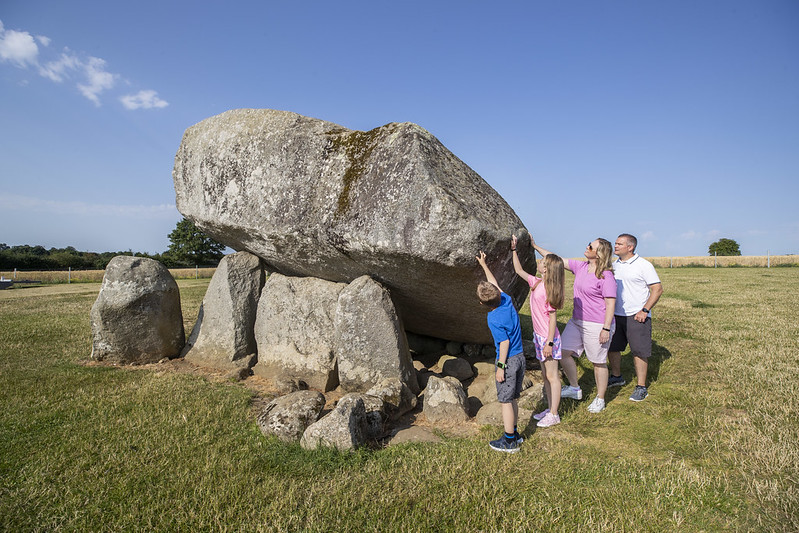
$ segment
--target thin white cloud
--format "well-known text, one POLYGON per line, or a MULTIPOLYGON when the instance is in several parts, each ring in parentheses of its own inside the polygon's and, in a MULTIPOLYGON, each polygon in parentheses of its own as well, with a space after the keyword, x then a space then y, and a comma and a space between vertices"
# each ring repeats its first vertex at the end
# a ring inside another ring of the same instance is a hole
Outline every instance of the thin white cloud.
MULTIPOLYGON (((122 76, 107 70, 105 59, 94 57, 83 58, 66 47, 58 58, 52 51, 45 54, 51 57, 39 59, 40 51, 37 41, 46 49, 52 42, 49 37, 42 35, 33 36, 28 31, 6 30, 0 19, 0 63, 8 63, 22 69, 33 67, 37 68, 39 75, 57 83, 73 78, 77 88, 82 95, 99 107, 101 103, 101 95, 114 88, 122 76)), ((169 103, 158 97, 157 92, 152 90, 143 90, 138 93, 126 95, 119 98, 123 106, 128 110, 145 109, 155 109, 167 107, 169 103)), ((25 80, 21 83, 24 87, 29 82, 25 80)))
POLYGON ((83 64, 84 72, 87 78, 88 83, 84 84, 78 84, 78 88, 85 97, 94 102, 96 106, 100 106, 99 94, 108 89, 112 89, 119 75, 110 73, 105 70, 105 60, 94 57, 90 57, 88 62, 83 64))
POLYGON ((691 240, 696 238, 700 235, 699 234, 693 230, 689 230, 688 232, 685 232, 680 235, 680 238, 686 240, 691 240))
POLYGON ((0 209, 6 210, 33 211, 61 215, 127 217, 142 219, 173 217, 176 209, 175 204, 141 205, 95 204, 77 201, 68 202, 18 195, 2 195, 0 199, 0 209))
POLYGON ((143 90, 138 93, 133 95, 126 95, 120 98, 120 100, 125 108, 130 110, 143 109, 162 108, 170 105, 166 101, 158 97, 157 92, 153 90, 143 90))
POLYGON ((641 239, 644 240, 652 240, 656 237, 653 231, 646 231, 641 235, 641 239))
POLYGON ((79 59, 70 51, 66 49, 58 60, 49 62, 39 69, 40 75, 48 78, 55 82, 61 83, 65 77, 68 77, 70 71, 78 70, 82 65, 79 59))
POLYGON ((28 32, 24 32, 12 30, 5 30, 0 20, 0 61, 13 63, 20 68, 26 68, 30 65, 35 66, 38 60, 38 47, 33 37, 28 32))

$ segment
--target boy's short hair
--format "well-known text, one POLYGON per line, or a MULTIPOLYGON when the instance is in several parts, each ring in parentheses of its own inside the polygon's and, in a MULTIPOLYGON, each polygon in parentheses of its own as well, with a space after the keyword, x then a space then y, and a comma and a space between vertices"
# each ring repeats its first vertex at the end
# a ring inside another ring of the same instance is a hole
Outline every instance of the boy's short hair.
POLYGON ((483 304, 493 308, 499 307, 501 300, 501 292, 495 285, 487 281, 482 281, 478 284, 477 293, 479 299, 483 304))

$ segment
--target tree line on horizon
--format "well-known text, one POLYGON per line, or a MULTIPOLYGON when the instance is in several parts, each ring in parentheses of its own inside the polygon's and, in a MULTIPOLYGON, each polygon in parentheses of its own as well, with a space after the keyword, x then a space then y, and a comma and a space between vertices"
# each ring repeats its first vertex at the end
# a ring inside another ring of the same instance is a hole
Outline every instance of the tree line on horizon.
POLYGON ((206 267, 217 266, 224 255, 225 246, 211 238, 197 228, 192 221, 183 218, 169 234, 170 246, 162 253, 150 254, 142 252, 127 251, 107 252, 82 252, 71 246, 63 248, 46 248, 40 245, 22 245, 10 246, 5 243, 0 243, 0 270, 58 270, 70 268, 76 270, 103 270, 114 256, 123 255, 151 258, 160 262, 169 268, 180 268, 200 266, 206 267))

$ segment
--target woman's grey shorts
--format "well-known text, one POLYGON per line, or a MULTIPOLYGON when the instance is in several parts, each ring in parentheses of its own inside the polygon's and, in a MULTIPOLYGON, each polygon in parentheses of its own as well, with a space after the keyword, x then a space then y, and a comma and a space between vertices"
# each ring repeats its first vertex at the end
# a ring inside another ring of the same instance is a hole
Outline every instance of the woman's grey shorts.
POLYGON ((508 403, 519 398, 522 388, 526 366, 525 355, 522 353, 509 357, 506 362, 505 381, 501 382, 496 382, 498 401, 501 403, 508 403))

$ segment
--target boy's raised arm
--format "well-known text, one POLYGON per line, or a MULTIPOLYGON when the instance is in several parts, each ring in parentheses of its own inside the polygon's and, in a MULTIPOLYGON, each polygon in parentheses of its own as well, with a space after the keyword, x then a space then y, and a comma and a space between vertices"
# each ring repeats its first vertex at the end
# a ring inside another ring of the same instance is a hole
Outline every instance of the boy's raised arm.
POLYGON ((485 260, 486 254, 481 250, 479 254, 475 257, 482 268, 485 274, 487 281, 495 286, 501 290, 496 279, 486 264, 485 260))

